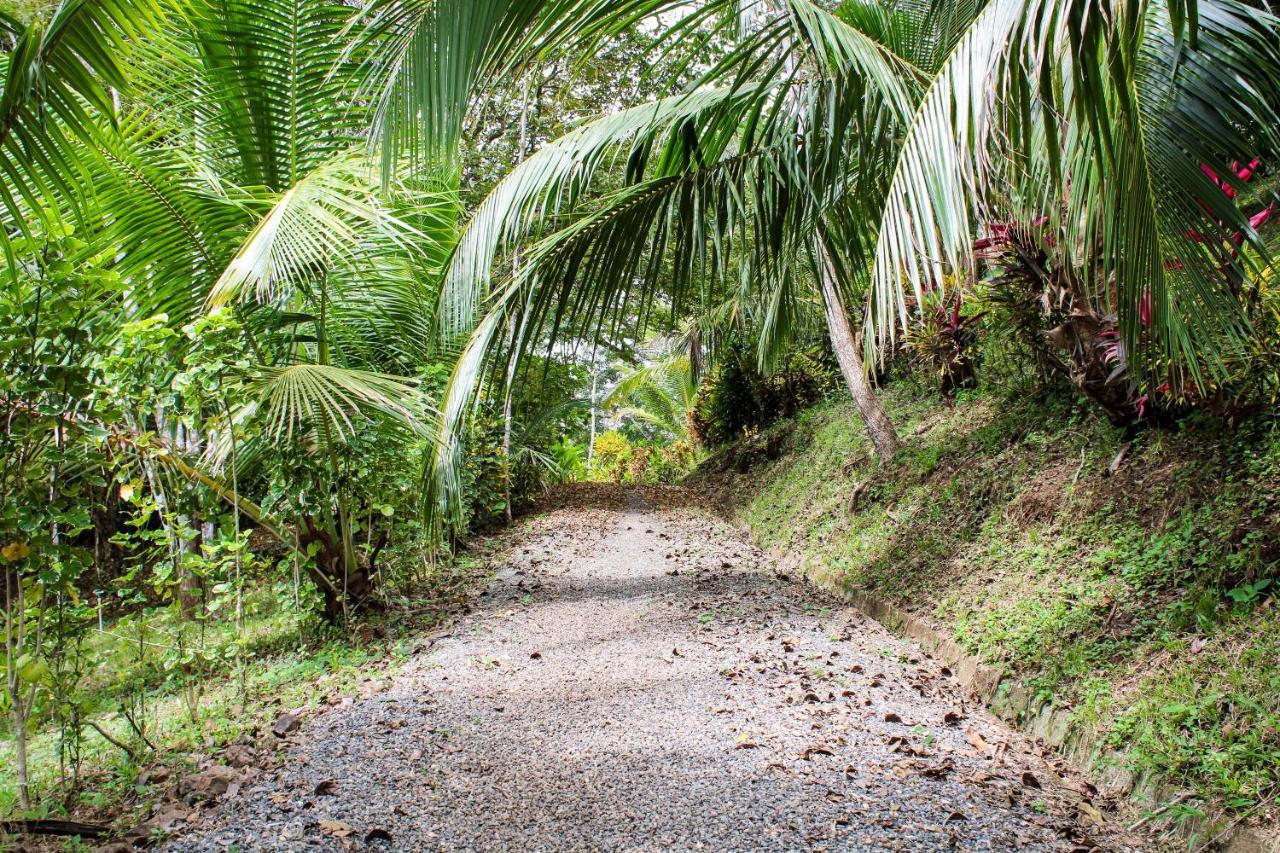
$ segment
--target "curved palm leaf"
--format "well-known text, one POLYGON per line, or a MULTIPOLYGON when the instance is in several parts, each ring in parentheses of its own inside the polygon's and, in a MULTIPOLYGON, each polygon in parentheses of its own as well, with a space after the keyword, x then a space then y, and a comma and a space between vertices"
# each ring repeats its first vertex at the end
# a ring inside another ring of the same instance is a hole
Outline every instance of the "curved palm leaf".
POLYGON ((871 347, 893 340, 897 323, 910 321, 904 296, 941 286, 947 273, 969 269, 977 221, 1009 215, 1018 221, 1047 216, 1046 235, 1058 234, 1101 311, 1119 314, 1130 352, 1160 351, 1196 371, 1245 327, 1240 305, 1228 282, 1258 272, 1258 259, 1266 256, 1246 213, 1201 167, 1228 176, 1232 160, 1277 156, 1280 27, 1274 17, 1236 0, 1201 2, 1195 16, 1173 3, 1106 4, 1101 12, 1078 0, 994 0, 973 23, 937 76, 902 146, 882 214, 875 261, 871 347), (1151 328, 1143 329, 1141 305, 1154 304, 1151 328))
POLYGON ((324 444, 344 441, 357 430, 357 422, 373 414, 383 415, 421 433, 420 406, 416 381, 385 374, 318 364, 299 364, 281 368, 262 368, 262 376, 254 385, 254 391, 261 403, 267 433, 279 441, 289 441, 309 435, 324 444))
POLYGON ((41 199, 56 191, 64 200, 82 200, 78 178, 83 177, 74 149, 100 127, 94 114, 111 117, 117 112, 111 92, 128 86, 130 50, 156 26, 163 8, 157 0, 63 0, 45 23, 22 24, 7 14, 0 14, 0 30, 15 38, 15 49, 0 60, 3 88, 0 92, 0 175, 4 176, 4 201, 11 215, 21 224, 25 213, 41 209, 41 199))
POLYGON ((609 392, 602 404, 605 409, 612 410, 619 417, 636 419, 654 425, 674 438, 688 439, 688 415, 696 403, 698 386, 689 355, 672 355, 636 369, 624 376, 609 392))
POLYGON ((353 98, 352 72, 360 57, 344 57, 342 32, 353 12, 342 4, 317 0, 191 0, 197 7, 190 17, 194 58, 199 68, 194 87, 180 79, 170 83, 186 87, 174 96, 195 116, 198 149, 219 166, 217 170, 239 185, 285 191, 359 143, 367 117, 359 100, 353 98))
POLYGON ((337 260, 355 252, 359 245, 373 236, 386 240, 393 248, 408 250, 416 239, 426 236, 392 214, 381 200, 378 184, 368 168, 352 157, 345 156, 325 162, 280 194, 240 247, 210 291, 207 302, 213 308, 241 295, 246 288, 252 288, 259 300, 268 301, 282 285, 325 273, 337 260))

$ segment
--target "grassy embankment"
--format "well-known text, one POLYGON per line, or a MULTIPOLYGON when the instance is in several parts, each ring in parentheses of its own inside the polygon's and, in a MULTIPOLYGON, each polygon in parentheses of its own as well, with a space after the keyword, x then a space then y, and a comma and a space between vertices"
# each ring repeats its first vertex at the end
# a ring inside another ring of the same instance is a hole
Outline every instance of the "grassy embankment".
POLYGON ((879 470, 852 407, 841 400, 821 404, 771 432, 756 439, 707 463, 741 498, 735 510, 761 544, 806 562, 834 585, 863 590, 928 620, 967 653, 1001 669, 1039 701, 1071 709, 1072 723, 1098 727, 1135 776, 1197 795, 1172 810, 1175 815, 1220 808, 1266 826, 1277 824, 1273 799, 1280 788, 1280 462, 1280 421, 1257 417, 1234 434, 1209 421, 1186 423, 1180 432, 1145 431, 1137 435, 1113 475, 1107 470, 1126 443, 1123 433, 1065 397, 1041 402, 973 392, 949 410, 926 392, 901 383, 886 392, 887 403, 907 442, 892 464, 879 470))

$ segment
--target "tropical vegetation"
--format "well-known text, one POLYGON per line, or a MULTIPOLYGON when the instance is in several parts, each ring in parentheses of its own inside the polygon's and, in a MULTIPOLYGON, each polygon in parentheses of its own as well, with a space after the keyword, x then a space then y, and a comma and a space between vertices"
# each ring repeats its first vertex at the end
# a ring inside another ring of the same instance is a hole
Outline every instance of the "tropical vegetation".
POLYGON ((877 462, 888 471, 915 447, 881 389, 921 381, 949 405, 992 383, 1038 399, 1069 389, 1127 437, 1200 419, 1247 430, 1274 411, 1280 388, 1280 172, 1280 10, 1267 0, 473 0, 26 0, 0 7, 0 212, 5 262, 0 298, 0 559, 5 591, 4 709, 15 771, 0 806, 28 814, 80 795, 86 755, 114 754, 131 768, 153 749, 161 699, 177 696, 197 729, 228 682, 242 710, 253 698, 249 661, 331 647, 388 614, 439 613, 460 587, 463 543, 565 481, 675 482, 715 447, 754 435, 828 397, 848 395, 877 462))

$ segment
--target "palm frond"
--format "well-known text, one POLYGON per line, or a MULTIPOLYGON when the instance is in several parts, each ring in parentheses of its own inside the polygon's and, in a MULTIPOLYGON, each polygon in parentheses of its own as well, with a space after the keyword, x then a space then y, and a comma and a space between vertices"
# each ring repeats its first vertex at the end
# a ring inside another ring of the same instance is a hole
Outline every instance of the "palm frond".
POLYGON ((47 22, 25 26, 6 15, 0 22, 16 39, 15 49, 0 60, 3 88, 0 92, 0 174, 4 179, 4 203, 19 222, 54 192, 63 200, 82 201, 83 171, 76 156, 77 147, 100 128, 98 116, 114 117, 116 110, 112 92, 128 87, 130 53, 138 41, 145 38, 163 14, 159 0, 66 0, 58 5, 47 22))
POLYGON ((516 167, 493 189, 470 220, 454 254, 443 288, 442 317, 447 333, 469 330, 489 288, 490 276, 501 248, 510 248, 571 213, 602 164, 622 146, 630 147, 628 161, 633 173, 639 171, 655 138, 690 122, 707 123, 742 110, 753 90, 715 89, 698 91, 634 107, 590 122, 547 145, 516 167))
POLYGON ((272 205, 245 240, 213 286, 207 301, 212 308, 237 298, 250 288, 259 300, 270 300, 279 288, 327 271, 336 261, 352 253, 371 234, 381 237, 397 248, 408 250, 418 238, 425 241, 427 237, 393 214, 380 199, 378 182, 370 169, 354 156, 341 156, 319 166, 273 200, 272 205))
POLYGON ((190 18, 193 56, 198 71, 193 80, 171 80, 167 88, 184 87, 172 96, 195 116, 196 147, 217 166, 217 171, 236 184, 282 192, 294 186, 309 174, 360 143, 368 117, 353 93, 358 56, 344 56, 342 33, 353 11, 343 5, 325 0, 192 0, 196 7, 190 18))
POLYGON ((372 415, 383 416, 417 431, 422 431, 422 408, 415 381, 401 377, 328 365, 298 364, 280 368, 261 368, 262 375, 252 389, 260 401, 267 434, 278 441, 289 442, 308 436, 324 444, 343 442, 356 433, 360 423, 372 415))
POLYGON ((371 140, 388 170, 405 158, 415 167, 430 165, 450 171, 456 166, 457 146, 471 97, 487 70, 504 59, 542 9, 544 0, 372 0, 351 24, 358 34, 350 49, 368 52, 358 98, 374 103, 371 140))
POLYGON ((901 147, 884 205, 876 250, 869 345, 882 347, 893 339, 898 324, 910 321, 905 297, 940 287, 949 273, 970 271, 977 222, 1002 217, 1025 226, 1035 219, 1082 277, 1099 311, 1119 315, 1130 353, 1164 354, 1196 371, 1243 329, 1243 316, 1230 282, 1256 273, 1265 254, 1238 203, 1204 169, 1232 180, 1231 162, 1276 157, 1280 30, 1274 17, 1236 0, 1209 0, 1178 22, 1169 16, 1170 3, 1110 4, 1100 13, 1075 0, 1041 0, 1032 4, 994 0, 973 22, 935 78, 901 147), (1178 29, 1193 22, 1195 37, 1182 40, 1178 29), (1154 304, 1153 318, 1142 321, 1145 304, 1154 304))

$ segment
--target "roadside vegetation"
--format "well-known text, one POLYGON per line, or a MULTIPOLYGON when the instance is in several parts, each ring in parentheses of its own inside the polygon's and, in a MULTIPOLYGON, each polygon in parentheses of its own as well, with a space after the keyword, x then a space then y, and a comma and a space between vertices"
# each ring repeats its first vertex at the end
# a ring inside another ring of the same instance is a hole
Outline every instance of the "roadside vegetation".
POLYGON ((909 438, 890 466, 878 467, 847 403, 831 399, 708 461, 704 474, 712 485, 740 496, 736 510, 761 545, 839 588, 864 590, 930 621, 970 653, 1028 687, 1035 703, 1071 709, 1075 725, 1100 725, 1134 779, 1150 778, 1189 796, 1174 807, 1175 817, 1202 817, 1220 807, 1265 826, 1273 825, 1280 764, 1280 614, 1275 603, 1280 576, 1280 478, 1280 423, 1271 415, 1256 417, 1230 433, 1211 417, 1188 418, 1177 431, 1148 430, 1129 435, 1063 389, 1041 397, 992 385, 963 392, 947 406, 930 387, 906 379, 885 392, 887 410, 909 438))

